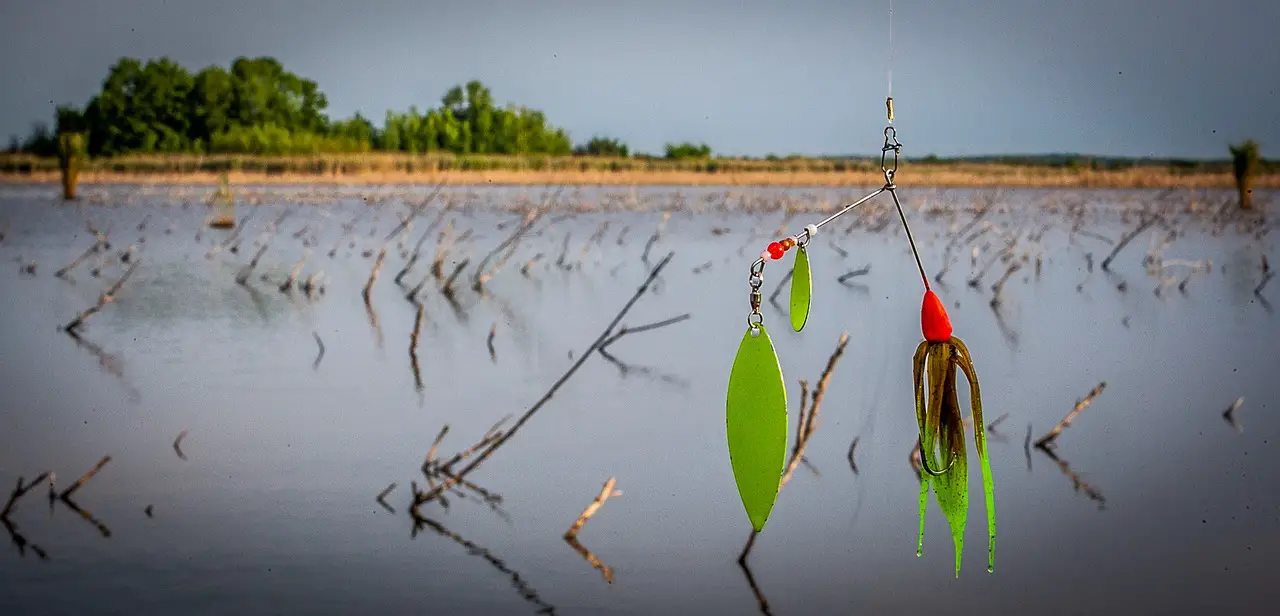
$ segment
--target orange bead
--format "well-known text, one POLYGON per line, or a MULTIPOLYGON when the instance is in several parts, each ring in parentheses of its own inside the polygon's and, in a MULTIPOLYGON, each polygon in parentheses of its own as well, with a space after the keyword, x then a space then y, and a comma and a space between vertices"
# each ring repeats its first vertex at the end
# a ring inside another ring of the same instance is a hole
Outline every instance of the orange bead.
POLYGON ((782 240, 781 243, 784 249, 784 250, 788 250, 796 245, 795 239, 789 237, 782 240))
POLYGON ((933 342, 944 342, 950 340, 952 333, 952 325, 941 301, 932 290, 927 290, 923 299, 921 315, 922 319, 922 332, 926 340, 933 342))

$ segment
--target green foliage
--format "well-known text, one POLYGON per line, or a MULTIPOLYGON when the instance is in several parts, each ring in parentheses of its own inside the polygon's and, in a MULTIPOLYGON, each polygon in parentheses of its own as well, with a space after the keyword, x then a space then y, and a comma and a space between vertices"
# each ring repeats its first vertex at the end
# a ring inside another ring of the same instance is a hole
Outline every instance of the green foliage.
POLYGON ((665 157, 672 160, 691 159, 707 159, 711 158, 711 147, 704 143, 700 144, 695 144, 688 142, 677 144, 669 143, 665 145, 665 157))
POLYGON ((629 157, 629 147, 618 139, 599 136, 595 136, 585 144, 575 149, 575 153, 584 155, 599 156, 607 156, 625 158, 629 157))
POLYGON ((543 154, 562 155, 570 153, 570 141, 566 133, 549 125, 542 112, 512 105, 496 108, 489 90, 476 80, 465 85, 452 87, 442 99, 440 108, 428 110, 424 115, 412 106, 407 113, 388 112, 383 130, 376 140, 378 149, 416 153, 444 151, 459 154, 543 154))
MULTIPOLYGON (((349 152, 368 150, 369 141, 342 135, 324 135, 301 131, 290 131, 284 127, 273 124, 246 127, 237 125, 225 131, 214 134, 208 145, 209 153, 236 153, 266 155, 311 154, 349 152)), ((353 132, 360 129, 352 127, 353 132)))
POLYGON ((327 99, 315 82, 288 71, 273 57, 237 58, 228 69, 213 65, 193 74, 166 57, 147 61, 124 57, 111 67, 99 92, 90 99, 82 113, 74 107, 58 107, 56 131, 38 123, 18 149, 44 157, 57 154, 56 133, 66 131, 87 132, 89 154, 110 156, 131 153, 221 152, 226 153, 281 154, 329 152, 365 152, 375 149, 415 153, 446 152, 457 154, 569 154, 572 148, 566 131, 550 126, 542 112, 512 105, 496 107, 491 93, 479 80, 451 88, 442 99, 440 108, 420 112, 412 106, 407 113, 387 112, 385 126, 380 130, 359 113, 345 120, 331 121, 325 114, 327 99))
POLYGON ((1250 176, 1257 169, 1260 158, 1260 146, 1256 141, 1247 140, 1238 144, 1229 146, 1233 165, 1233 173, 1237 180, 1250 176))
POLYGON ((57 155, 58 145, 55 135, 51 132, 48 125, 43 122, 38 122, 33 124, 31 132, 21 146, 22 151, 31 153, 40 156, 48 157, 57 155))

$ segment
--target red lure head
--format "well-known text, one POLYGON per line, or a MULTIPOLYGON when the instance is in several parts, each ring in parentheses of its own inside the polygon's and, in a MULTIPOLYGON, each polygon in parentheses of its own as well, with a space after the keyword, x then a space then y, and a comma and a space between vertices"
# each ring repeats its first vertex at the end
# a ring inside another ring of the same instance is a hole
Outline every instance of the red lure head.
POLYGON ((925 339, 931 342, 944 342, 950 340, 952 333, 952 325, 942 302, 930 288, 925 292, 922 305, 921 314, 922 332, 925 339))

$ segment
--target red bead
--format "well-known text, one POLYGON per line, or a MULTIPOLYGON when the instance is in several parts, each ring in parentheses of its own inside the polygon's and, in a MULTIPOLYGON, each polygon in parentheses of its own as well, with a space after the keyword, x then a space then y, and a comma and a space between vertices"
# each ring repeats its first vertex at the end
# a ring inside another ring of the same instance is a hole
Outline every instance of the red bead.
POLYGON ((784 250, 781 244, 777 242, 773 242, 768 245, 767 249, 773 259, 776 260, 780 259, 784 254, 784 250))
POLYGON ((941 342, 948 341, 952 334, 952 326, 943 304, 932 290, 927 290, 924 296, 921 310, 922 326, 922 332, 926 340, 933 342, 941 342))

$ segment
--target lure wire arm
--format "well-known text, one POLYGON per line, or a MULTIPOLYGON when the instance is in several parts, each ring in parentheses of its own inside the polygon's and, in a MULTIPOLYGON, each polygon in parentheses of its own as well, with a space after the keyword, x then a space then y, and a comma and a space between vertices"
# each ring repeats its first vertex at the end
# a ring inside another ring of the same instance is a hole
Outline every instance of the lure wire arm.
MULTIPOLYGON (((895 179, 901 158, 902 143, 898 140, 896 130, 892 124, 894 118, 892 94, 886 98, 888 124, 883 131, 884 141, 882 146, 880 164, 885 181, 881 188, 844 207, 817 223, 808 225, 799 233, 783 238, 804 249, 819 229, 886 191, 890 194, 905 230, 910 247, 926 291, 931 288, 897 193, 895 179), (889 158, 890 151, 894 155, 889 158)), ((763 272, 767 255, 776 260, 781 257, 781 252, 773 253, 766 251, 752 264, 750 277, 752 310, 747 319, 752 332, 756 332, 762 320, 759 310, 759 289, 763 282, 763 272)), ((932 474, 944 474, 946 470, 936 473, 924 466, 932 474)))

